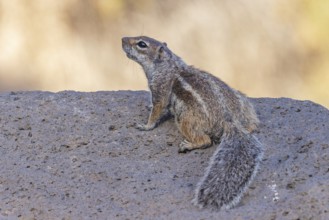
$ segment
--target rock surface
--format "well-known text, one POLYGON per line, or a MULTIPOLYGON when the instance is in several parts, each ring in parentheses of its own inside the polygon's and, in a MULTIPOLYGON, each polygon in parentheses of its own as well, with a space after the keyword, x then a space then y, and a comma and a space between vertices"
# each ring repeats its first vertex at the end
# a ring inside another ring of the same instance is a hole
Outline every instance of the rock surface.
POLYGON ((266 147, 263 163, 258 175, 238 206, 228 211, 214 212, 207 210, 200 210, 191 204, 195 186, 202 176, 215 147, 182 154, 178 154, 178 145, 182 139, 172 120, 166 121, 154 130, 146 132, 139 131, 134 128, 135 122, 146 122, 148 114, 148 93, 123 91, 86 93, 66 91, 57 93, 41 92, 13 92, 0 94, 0 161, 0 219, 329 219, 329 112, 326 108, 308 101, 298 101, 284 98, 278 99, 261 98, 253 100, 262 123, 257 136, 266 147))

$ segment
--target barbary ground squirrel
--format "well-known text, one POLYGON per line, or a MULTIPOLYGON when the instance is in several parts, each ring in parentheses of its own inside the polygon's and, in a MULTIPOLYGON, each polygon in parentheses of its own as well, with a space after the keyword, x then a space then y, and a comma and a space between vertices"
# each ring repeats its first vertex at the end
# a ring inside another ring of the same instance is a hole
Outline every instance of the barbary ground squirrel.
POLYGON ((187 64, 170 50, 166 44, 145 36, 122 38, 122 47, 128 57, 141 65, 145 72, 151 93, 152 109, 146 125, 138 125, 137 128, 141 130, 151 130, 160 122, 161 118, 169 112, 174 116, 177 127, 185 139, 180 145, 179 153, 201 148, 205 148, 215 143, 220 143, 210 160, 204 176, 198 184, 193 202, 196 206, 217 209, 229 209, 237 204, 256 174, 263 154, 263 146, 251 132, 255 130, 259 122, 254 109, 252 105, 244 95, 238 91, 231 88, 224 82, 212 75, 187 64))

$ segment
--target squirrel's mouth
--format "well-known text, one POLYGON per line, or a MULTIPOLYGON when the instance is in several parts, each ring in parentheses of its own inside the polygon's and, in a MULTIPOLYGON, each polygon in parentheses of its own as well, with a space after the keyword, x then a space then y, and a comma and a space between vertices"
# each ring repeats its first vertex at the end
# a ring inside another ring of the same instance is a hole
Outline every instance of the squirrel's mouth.
POLYGON ((126 55, 129 59, 136 60, 136 59, 137 58, 128 52, 126 52, 126 55))
POLYGON ((133 59, 133 57, 130 53, 126 52, 126 56, 131 59, 133 59))
POLYGON ((133 55, 129 52, 131 51, 125 50, 126 55, 128 58, 133 60, 135 61, 138 59, 133 55))
POLYGON ((122 47, 124 51, 125 52, 127 57, 134 60, 137 59, 131 54, 131 50, 130 47, 127 46, 123 44, 122 47))

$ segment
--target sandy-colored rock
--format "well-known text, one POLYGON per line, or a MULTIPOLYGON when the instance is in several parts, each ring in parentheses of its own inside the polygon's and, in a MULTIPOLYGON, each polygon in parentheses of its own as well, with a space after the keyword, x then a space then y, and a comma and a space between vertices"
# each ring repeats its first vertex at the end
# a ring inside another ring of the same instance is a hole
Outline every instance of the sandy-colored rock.
POLYGON ((329 219, 329 112, 326 108, 308 101, 298 101, 290 99, 273 99, 265 98, 253 100, 261 121, 260 131, 256 134, 266 147, 264 158, 259 174, 238 206, 230 211, 214 212, 198 209, 191 204, 195 186, 202 176, 215 147, 182 154, 178 154, 178 145, 182 139, 172 120, 167 121, 154 130, 146 132, 136 130, 133 125, 137 122, 145 122, 148 115, 148 92, 105 92, 85 93, 68 91, 59 93, 39 92, 16 92, 0 94, 0 219, 329 219))

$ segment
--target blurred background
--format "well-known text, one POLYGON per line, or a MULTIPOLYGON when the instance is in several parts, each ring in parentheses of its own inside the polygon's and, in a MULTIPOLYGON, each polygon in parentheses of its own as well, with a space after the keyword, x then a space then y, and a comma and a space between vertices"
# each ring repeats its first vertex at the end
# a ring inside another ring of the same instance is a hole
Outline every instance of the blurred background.
POLYGON ((323 0, 207 0, 201 1, 187 0, 58 0, 0 0, 0 91, 25 90, 45 90, 50 91, 71 90, 86 91, 109 90, 147 90, 147 85, 145 77, 140 67, 125 56, 121 49, 121 36, 147 35, 166 42, 171 49, 188 63, 217 75, 232 86, 253 97, 289 97, 303 100, 308 99, 329 107, 329 0, 323 0))

